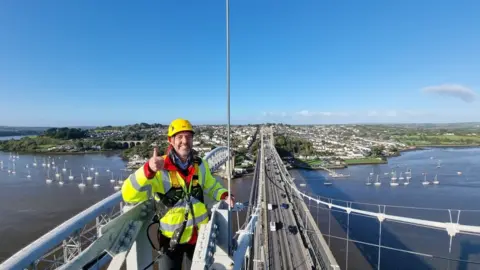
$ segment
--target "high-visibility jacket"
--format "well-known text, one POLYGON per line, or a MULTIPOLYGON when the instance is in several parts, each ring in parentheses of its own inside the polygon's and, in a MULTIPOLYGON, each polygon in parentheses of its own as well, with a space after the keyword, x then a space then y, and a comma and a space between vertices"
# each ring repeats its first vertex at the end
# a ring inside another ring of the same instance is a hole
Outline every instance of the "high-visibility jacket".
POLYGON ((159 195, 154 197, 157 201, 161 200, 169 209, 165 215, 160 220, 160 229, 162 234, 171 239, 175 229, 181 226, 184 221, 186 212, 188 207, 188 220, 184 231, 180 239, 179 243, 189 243, 194 233, 196 241, 196 228, 193 226, 208 223, 208 215, 206 207, 203 201, 203 193, 215 200, 218 201, 225 197, 227 190, 212 175, 206 161, 197 157, 195 162, 189 169, 189 174, 185 176, 181 174, 171 160, 170 156, 163 156, 165 165, 163 170, 153 173, 149 168, 148 162, 127 178, 122 187, 122 196, 125 201, 131 203, 135 203, 144 201, 152 197, 152 195, 159 195), (185 192, 192 194, 191 198, 192 210, 189 206, 184 197, 185 192))

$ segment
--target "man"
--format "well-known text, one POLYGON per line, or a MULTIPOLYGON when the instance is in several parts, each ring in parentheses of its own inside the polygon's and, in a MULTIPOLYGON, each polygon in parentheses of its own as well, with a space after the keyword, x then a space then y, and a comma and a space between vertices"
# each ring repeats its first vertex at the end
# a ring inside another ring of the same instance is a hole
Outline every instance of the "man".
POLYGON ((141 202, 149 199, 151 195, 155 195, 155 199, 161 201, 168 209, 167 213, 159 219, 159 230, 160 230, 158 247, 165 252, 160 261, 161 269, 181 269, 184 254, 187 258, 187 269, 190 269, 198 232, 198 225, 208 223, 208 215, 203 196, 206 195, 217 201, 225 200, 233 207, 233 196, 229 196, 227 191, 212 175, 206 161, 193 155, 193 140, 194 132, 190 122, 183 119, 175 119, 168 127, 168 139, 169 145, 166 155, 158 157, 158 148, 154 148, 153 156, 140 168, 126 179, 122 187, 122 196, 125 201, 131 203, 141 202))

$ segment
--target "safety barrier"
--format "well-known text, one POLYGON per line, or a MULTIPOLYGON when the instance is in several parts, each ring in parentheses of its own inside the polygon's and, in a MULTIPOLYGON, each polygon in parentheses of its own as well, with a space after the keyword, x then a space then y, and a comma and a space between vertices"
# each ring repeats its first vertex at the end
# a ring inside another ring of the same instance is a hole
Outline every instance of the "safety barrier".
MULTIPOLYGON (((117 192, 88 208, 50 231, 16 253, 1 264, 0 269, 26 269, 30 268, 35 269, 49 269, 59 267, 72 260, 98 238, 99 229, 121 214, 123 206, 121 192, 117 192)), ((228 157, 227 147, 218 147, 207 154, 204 158, 209 164, 211 171, 215 171, 224 163, 228 157)))

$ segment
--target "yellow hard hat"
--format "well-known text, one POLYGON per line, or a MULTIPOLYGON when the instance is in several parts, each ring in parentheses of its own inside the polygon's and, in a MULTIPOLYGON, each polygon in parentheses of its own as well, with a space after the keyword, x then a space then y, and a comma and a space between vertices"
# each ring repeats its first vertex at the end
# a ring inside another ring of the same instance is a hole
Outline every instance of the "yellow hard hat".
POLYGON ((190 122, 189 121, 184 119, 179 118, 174 120, 170 123, 168 130, 168 137, 171 137, 175 135, 176 133, 184 131, 190 131, 193 133, 194 133, 193 128, 190 122))

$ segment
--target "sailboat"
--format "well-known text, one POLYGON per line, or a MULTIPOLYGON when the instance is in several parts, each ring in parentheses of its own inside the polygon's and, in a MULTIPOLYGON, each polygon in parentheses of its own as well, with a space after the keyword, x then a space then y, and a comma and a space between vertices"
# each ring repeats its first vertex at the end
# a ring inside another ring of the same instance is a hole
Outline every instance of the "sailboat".
POLYGON ((367 177, 367 183, 366 181, 365 185, 370 186, 372 185, 371 180, 370 182, 371 178, 372 177, 367 177))
POLYGON ((396 173, 396 171, 392 171, 392 175, 391 180, 393 181, 397 180, 396 173))
POLYGON ((55 175, 58 179, 60 176, 60 175, 58 171, 58 168, 56 168, 56 174, 55 175))
POLYGON ((121 182, 120 177, 117 181, 115 187, 114 185, 114 190, 120 190, 121 186, 120 180, 121 182))
POLYGON ((97 169, 95 172, 95 175, 98 175, 99 174, 97 169))
POLYGON ((34 159, 33 166, 36 167, 37 165, 36 157, 34 157, 34 159))
POLYGON ((29 169, 28 171, 27 178, 31 178, 31 174, 29 169))
POLYGON ((411 179, 411 169, 409 169, 407 173, 407 178, 406 176, 407 181, 411 179))
POLYGON ((378 174, 376 180, 374 184, 376 186, 380 186, 381 184, 380 179, 379 181, 379 176, 378 174))
POLYGON ((69 180, 73 180, 74 178, 74 176, 72 174, 71 168, 70 171, 69 180))
POLYGON ((47 172, 47 176, 46 183, 52 183, 52 179, 50 179, 50 170, 48 167, 47 172))
POLYGON ((402 174, 404 173, 401 172, 399 179, 400 180, 404 180, 404 178, 402 174))
POLYGON ((398 186, 399 185, 398 181, 397 183, 395 179, 394 181, 392 177, 392 181, 390 182, 390 186, 398 186))
POLYGON ((440 168, 441 166, 441 161, 439 160, 438 159, 437 168, 440 168))
POLYGON ((435 184, 439 184, 439 182, 437 178, 437 175, 435 175, 435 177, 432 183, 435 184))
POLYGON ((424 175, 424 182, 423 180, 422 185, 429 185, 430 183, 430 182, 426 180, 427 176, 426 172, 424 175))
POLYGON ((374 172, 373 167, 371 173, 370 171, 370 176, 373 176, 374 172))
POLYGON ((94 178, 94 183, 93 187, 96 188, 100 186, 97 182, 97 177, 94 178))
POLYGON ((88 171, 88 177, 87 175, 86 180, 92 180, 92 177, 90 175, 90 171, 88 171))
POLYGON ((66 164, 67 160, 65 160, 64 163, 64 168, 61 170, 65 172, 66 170, 67 172, 66 164))
POLYGON ((64 183, 61 176, 60 177, 58 184, 60 185, 63 185, 64 183))
POLYGON ((15 166, 15 162, 13 162, 13 165, 12 174, 16 174, 15 166))
POLYGON ((111 174, 112 176, 110 180, 111 183, 115 183, 116 180, 114 179, 113 172, 111 174))
POLYGON ((83 172, 82 174, 81 172, 81 178, 82 182, 78 184, 78 187, 82 188, 86 186, 84 182, 83 172))

